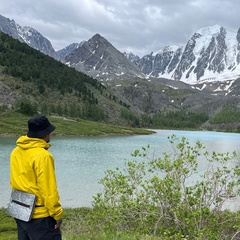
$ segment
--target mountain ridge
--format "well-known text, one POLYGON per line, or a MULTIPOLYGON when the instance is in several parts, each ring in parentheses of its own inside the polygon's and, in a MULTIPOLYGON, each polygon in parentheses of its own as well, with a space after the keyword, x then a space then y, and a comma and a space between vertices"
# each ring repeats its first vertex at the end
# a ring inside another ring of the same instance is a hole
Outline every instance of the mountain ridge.
MULTIPOLYGON (((196 84, 205 82, 220 81, 224 81, 233 79, 237 79, 240 75, 240 29, 236 34, 228 31, 220 25, 214 25, 214 26, 203 28, 194 33, 185 46, 166 46, 153 54, 153 52, 140 58, 132 53, 123 53, 125 57, 136 65, 144 76, 140 76, 139 73, 135 76, 148 79, 152 77, 157 78, 165 78, 184 82, 190 84, 196 84)), ((71 60, 72 54, 66 57, 71 67, 76 67, 75 64, 79 58, 83 66, 80 70, 98 79, 102 72, 104 73, 104 68, 98 70, 99 74, 93 73, 89 67, 88 58, 84 59, 75 52, 73 65, 71 65, 71 60), (87 65, 87 69, 83 68, 87 65)), ((114 71, 119 72, 119 66, 112 69, 112 75, 114 71)), ((127 60, 121 60, 125 65, 127 60)), ((106 76, 104 80, 109 80, 106 76)), ((81 50, 78 50, 80 55, 81 50)), ((125 69, 122 69, 123 74, 125 69)))
POLYGON ((184 46, 166 46, 158 51, 147 54, 141 58, 133 53, 121 53, 110 43, 100 35, 96 34, 87 41, 83 41, 80 43, 74 43, 58 51, 54 50, 49 40, 41 35, 40 33, 30 27, 22 27, 13 21, 0 15, 0 30, 14 37, 36 49, 56 59, 60 60, 90 76, 105 81, 129 77, 154 78, 165 78, 184 82, 190 84, 197 84, 205 82, 222 81, 237 79, 240 75, 240 28, 236 33, 230 32, 220 25, 215 25, 202 28, 196 31, 190 38, 184 46), (92 54, 94 49, 98 50, 98 54, 92 54), (102 53, 96 48, 99 43, 102 53), (85 57, 77 55, 86 54, 85 57), (99 42, 95 41, 97 36, 99 42))
MULTIPOLYGON (((6 109, 12 109, 26 113, 35 114, 37 110, 42 113, 64 116, 68 116, 92 119, 98 121, 107 121, 114 124, 126 124, 141 127, 150 127, 155 126, 162 127, 160 118, 164 117, 167 124, 178 119, 171 119, 171 113, 176 113, 180 117, 184 113, 186 118, 190 115, 195 118, 195 125, 190 122, 192 127, 196 126, 198 117, 210 118, 219 113, 224 112, 226 108, 232 111, 226 116, 232 115, 236 112, 240 115, 240 100, 239 93, 240 85, 239 80, 232 81, 228 81, 228 86, 205 86, 200 84, 193 86, 180 81, 158 78, 145 79, 133 77, 131 78, 101 82, 73 69, 58 61, 3 33, 0 33, 0 90, 1 94, 0 111, 6 111, 6 109), (223 88, 220 94, 214 94, 215 89, 221 87, 223 88)), ((240 122, 237 120, 231 129, 237 130, 240 126, 240 122)), ((187 125, 182 120, 181 125, 174 125, 178 127, 187 125)), ((211 129, 211 125, 205 125, 204 129, 211 129)), ((173 127, 173 125, 164 125, 169 127, 173 127)), ((216 124, 213 129, 218 129, 216 124)), ((222 125, 221 130, 226 129, 222 125)), ((110 49, 113 47, 108 45, 110 49)))
POLYGON ((236 78, 240 76, 239 65, 239 31, 235 34, 226 32, 228 31, 219 25, 213 25, 215 26, 203 28, 194 33, 185 46, 176 48, 175 49, 169 46, 170 50, 166 47, 156 53, 156 55, 150 54, 144 56, 141 60, 136 63, 147 75, 149 77, 163 77, 185 82, 191 84, 207 81, 224 81, 232 78, 236 78), (153 62, 155 65, 151 66, 153 62))
POLYGON ((5 18, 4 16, 0 15, 0 32, 3 32, 9 35, 18 40, 27 44, 31 47, 40 51, 43 53, 52 57, 57 60, 57 55, 51 43, 47 38, 43 37, 43 35, 33 28, 32 27, 24 26, 23 27, 18 24, 13 20, 8 19, 10 18, 5 18))

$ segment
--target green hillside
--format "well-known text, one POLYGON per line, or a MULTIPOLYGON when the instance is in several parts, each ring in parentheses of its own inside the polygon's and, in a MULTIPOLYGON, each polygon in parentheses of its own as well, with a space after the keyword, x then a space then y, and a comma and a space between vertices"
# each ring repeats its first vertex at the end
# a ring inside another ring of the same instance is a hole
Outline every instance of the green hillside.
POLYGON ((0 81, 2 88, 0 102, 2 110, 6 111, 10 109, 29 116, 38 113, 90 120, 118 124, 128 124, 121 116, 121 111, 130 107, 112 95, 110 90, 97 80, 92 78, 65 65, 17 40, 3 33, 0 33, 0 81))

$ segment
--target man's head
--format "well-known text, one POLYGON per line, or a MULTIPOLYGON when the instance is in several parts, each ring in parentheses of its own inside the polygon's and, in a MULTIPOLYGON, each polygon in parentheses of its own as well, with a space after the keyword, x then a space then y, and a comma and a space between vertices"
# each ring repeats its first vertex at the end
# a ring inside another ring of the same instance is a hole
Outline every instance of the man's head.
POLYGON ((36 116, 31 118, 28 121, 28 131, 27 136, 31 138, 43 138, 48 135, 56 129, 56 127, 50 123, 46 116, 36 116))

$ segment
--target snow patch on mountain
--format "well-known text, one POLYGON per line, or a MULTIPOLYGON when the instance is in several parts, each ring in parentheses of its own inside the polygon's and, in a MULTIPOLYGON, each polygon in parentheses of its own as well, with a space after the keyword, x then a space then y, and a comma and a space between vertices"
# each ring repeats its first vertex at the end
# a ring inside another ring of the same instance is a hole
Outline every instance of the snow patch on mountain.
POLYGON ((176 52, 177 50, 178 48, 179 50, 179 46, 173 45, 169 45, 171 46, 167 46, 162 49, 158 50, 160 51, 154 52, 153 51, 152 56, 156 56, 157 54, 161 54, 165 52, 176 52))

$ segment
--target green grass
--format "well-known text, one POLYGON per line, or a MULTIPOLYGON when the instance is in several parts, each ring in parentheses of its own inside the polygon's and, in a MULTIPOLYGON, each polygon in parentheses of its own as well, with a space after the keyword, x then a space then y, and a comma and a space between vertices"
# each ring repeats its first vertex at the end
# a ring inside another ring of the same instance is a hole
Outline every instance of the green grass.
MULTIPOLYGON (((59 135, 80 136, 87 136, 110 135, 122 135, 145 134, 150 134, 154 132, 144 129, 138 128, 134 128, 123 126, 115 125, 111 125, 103 123, 78 119, 69 119, 61 117, 53 116, 47 116, 52 123, 57 127, 53 134, 59 135)), ((13 111, 8 112, 0 112, 0 135, 22 135, 27 133, 27 122, 29 117, 22 115, 13 111)))
MULTIPOLYGON (((147 236, 142 236, 137 233, 134 234, 130 233, 119 233, 105 232, 98 229, 98 226, 92 224, 92 219, 94 215, 90 214, 93 212, 90 208, 86 208, 70 208, 64 209, 63 223, 61 228, 62 232, 63 240, 158 240, 163 240, 159 237, 147 236)), ((17 226, 13 218, 6 214, 6 209, 0 207, 0 240, 17 240, 17 226)))
POLYGON ((17 227, 15 222, 13 218, 12 218, 6 214, 6 210, 2 208, 0 210, 0 240, 16 240, 17 238, 17 227))

